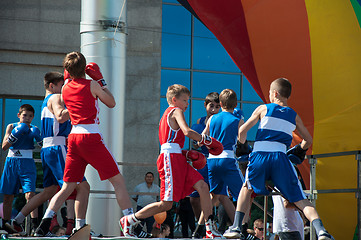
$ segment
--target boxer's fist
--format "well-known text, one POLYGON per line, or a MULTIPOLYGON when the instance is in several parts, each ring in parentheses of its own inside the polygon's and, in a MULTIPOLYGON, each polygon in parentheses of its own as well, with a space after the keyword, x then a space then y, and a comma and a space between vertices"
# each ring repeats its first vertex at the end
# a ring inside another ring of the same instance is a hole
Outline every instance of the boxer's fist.
POLYGON ((300 144, 297 145, 291 148, 287 151, 287 155, 291 161, 292 162, 296 164, 300 164, 304 161, 307 150, 308 149, 302 149, 300 145, 300 144))
POLYGON ((218 155, 222 153, 223 151, 223 146, 219 141, 214 138, 204 134, 202 134, 202 140, 198 143, 205 145, 208 149, 210 154, 214 155, 218 155))
POLYGON ((88 64, 87 63, 85 71, 87 75, 91 77, 91 78, 99 83, 99 84, 103 89, 106 88, 106 84, 107 85, 100 70, 99 66, 95 63, 92 62, 88 64))
POLYGON ((30 128, 31 134, 38 144, 40 145, 42 144, 42 140, 43 140, 41 136, 39 128, 35 127, 37 126, 33 126, 30 128))
POLYGON ((193 167, 197 169, 201 169, 205 167, 206 163, 206 159, 204 155, 198 151, 192 150, 186 151, 188 150, 182 150, 182 154, 186 157, 187 160, 192 161, 192 163, 193 167))
POLYGON ((247 139, 243 145, 240 141, 237 140, 237 142, 235 152, 235 156, 238 158, 244 155, 248 155, 252 152, 252 148, 248 145, 247 139))
POLYGON ((8 142, 12 144, 13 144, 19 140, 22 136, 29 133, 30 131, 30 129, 27 124, 23 123, 19 123, 16 127, 14 127, 11 133, 8 138, 8 142))

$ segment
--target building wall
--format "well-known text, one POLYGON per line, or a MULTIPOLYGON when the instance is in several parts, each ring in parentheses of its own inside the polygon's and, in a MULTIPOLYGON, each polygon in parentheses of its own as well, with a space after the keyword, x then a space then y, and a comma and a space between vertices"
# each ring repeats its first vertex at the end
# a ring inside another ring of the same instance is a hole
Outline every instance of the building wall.
MULTIPOLYGON (((12 0, 2 0, 0 11, 0 84, 0 98, 44 99, 43 75, 49 71, 62 71, 62 61, 66 53, 80 50, 80 35, 79 30, 81 15, 81 0, 58 1, 54 0, 34 0, 30 1, 12 0)), ((125 116, 125 142, 123 159, 116 159, 124 165, 123 172, 128 187, 128 191, 132 191, 136 184, 143 182, 146 171, 153 171, 157 177, 155 164, 159 149, 158 142, 158 135, 160 80, 161 24, 161 15, 162 5, 161 0, 133 0, 127 2, 128 33, 127 38, 127 62, 125 116)), ((4 160, 6 152, 2 151, 1 156, 4 160)))

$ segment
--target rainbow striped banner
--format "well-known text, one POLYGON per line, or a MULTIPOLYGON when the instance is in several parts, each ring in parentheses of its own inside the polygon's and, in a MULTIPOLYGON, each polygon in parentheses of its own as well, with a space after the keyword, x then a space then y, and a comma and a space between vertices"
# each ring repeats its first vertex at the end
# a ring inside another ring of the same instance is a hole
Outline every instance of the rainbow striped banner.
MULTIPOLYGON (((291 81, 293 89, 289 105, 298 112, 314 139, 313 147, 307 154, 317 154, 361 150, 361 129, 360 125, 361 109, 361 0, 228 0, 224 1, 210 0, 177 0, 212 31, 262 99, 267 103, 270 82, 279 77, 285 77, 291 81)), ((357 221, 357 205, 354 193, 346 194, 330 194, 318 195, 317 208, 327 227, 336 239, 352 239, 357 221)), ((317 189, 327 189, 356 188, 357 181, 356 162, 353 156, 318 159, 317 170, 317 189)), ((309 164, 305 162, 301 167, 304 180, 309 187, 309 164)))

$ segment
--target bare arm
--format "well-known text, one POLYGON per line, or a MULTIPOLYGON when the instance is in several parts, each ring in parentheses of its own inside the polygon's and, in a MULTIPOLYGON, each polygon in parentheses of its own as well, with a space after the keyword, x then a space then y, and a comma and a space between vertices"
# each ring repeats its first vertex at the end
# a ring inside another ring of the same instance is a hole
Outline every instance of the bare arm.
POLYGON ((296 129, 299 133, 300 135, 303 139, 300 145, 302 149, 306 149, 310 147, 312 144, 313 140, 311 135, 307 129, 304 125, 298 114, 296 117, 296 129))
MULTIPOLYGON (((172 128, 177 129, 178 127, 181 129, 185 136, 186 136, 191 139, 198 141, 201 141, 202 139, 201 135, 195 131, 191 129, 188 125, 185 120, 184 115, 182 110, 178 108, 176 108, 170 116, 170 118, 173 118, 173 125, 178 125, 176 126, 172 126, 172 128)), ((170 119, 171 121, 171 125, 172 123, 172 119, 170 119)))
POLYGON ((116 104, 115 100, 111 92, 106 88, 102 89, 102 88, 96 81, 92 80, 91 83, 91 91, 94 97, 98 97, 106 106, 110 108, 114 108, 116 104))
POLYGON ((2 144, 2 148, 4 151, 8 150, 11 146, 12 144, 8 141, 9 135, 10 135, 13 128, 13 125, 11 124, 9 124, 6 129, 6 132, 4 136, 2 144))
POLYGON ((202 133, 203 134, 209 135, 210 133, 210 121, 212 117, 211 115, 210 117, 206 123, 206 126, 202 133))
POLYGON ((238 134, 238 139, 241 143, 245 143, 247 137, 247 133, 261 118, 265 115, 265 111, 267 111, 266 107, 265 105, 261 105, 256 108, 249 119, 243 124, 240 126, 238 134))
POLYGON ((56 119, 59 123, 63 123, 69 119, 69 113, 67 109, 65 107, 61 94, 53 94, 50 98, 47 105, 50 112, 53 113, 56 119))

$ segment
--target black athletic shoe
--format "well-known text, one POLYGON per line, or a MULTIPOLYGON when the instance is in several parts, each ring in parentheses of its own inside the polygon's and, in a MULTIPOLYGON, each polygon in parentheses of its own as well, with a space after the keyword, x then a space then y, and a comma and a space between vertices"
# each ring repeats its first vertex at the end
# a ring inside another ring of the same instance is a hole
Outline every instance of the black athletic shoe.
POLYGON ((37 237, 50 237, 55 236, 54 234, 49 231, 49 230, 51 223, 52 218, 43 218, 40 223, 38 227, 35 231, 34 236, 37 237))
POLYGON ((150 234, 144 231, 143 229, 143 225, 140 223, 134 228, 134 232, 138 238, 152 238, 152 234, 150 234))

